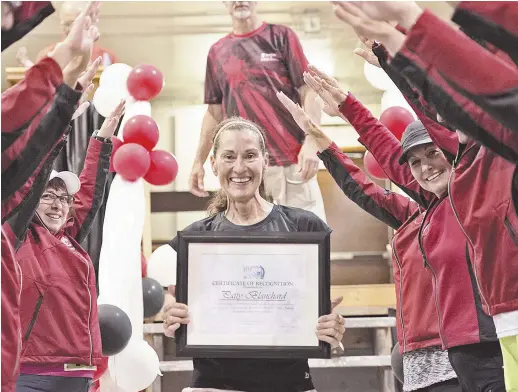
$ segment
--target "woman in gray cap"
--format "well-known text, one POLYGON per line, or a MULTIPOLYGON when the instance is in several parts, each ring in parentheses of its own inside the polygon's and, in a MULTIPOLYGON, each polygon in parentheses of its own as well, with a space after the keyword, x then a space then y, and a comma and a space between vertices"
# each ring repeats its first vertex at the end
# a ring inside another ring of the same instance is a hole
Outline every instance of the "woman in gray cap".
POLYGON ((416 197, 419 203, 374 184, 309 118, 302 110, 280 93, 279 97, 304 131, 315 140, 320 152, 319 156, 337 183, 348 197, 368 213, 396 229, 392 242, 395 281, 398 302, 397 307, 398 339, 403 355, 404 391, 505 391, 501 355, 492 319, 482 311, 477 284, 471 280, 468 243, 456 219, 448 199, 448 181, 453 167, 443 153, 433 142, 423 124, 418 121, 411 123, 404 132, 401 143, 350 94, 345 94, 338 110, 343 118, 347 119, 360 134, 360 141, 367 147, 389 175, 394 171, 398 185, 416 197), (432 316, 436 323, 429 324, 432 316), (464 354, 470 352, 469 360, 464 354))

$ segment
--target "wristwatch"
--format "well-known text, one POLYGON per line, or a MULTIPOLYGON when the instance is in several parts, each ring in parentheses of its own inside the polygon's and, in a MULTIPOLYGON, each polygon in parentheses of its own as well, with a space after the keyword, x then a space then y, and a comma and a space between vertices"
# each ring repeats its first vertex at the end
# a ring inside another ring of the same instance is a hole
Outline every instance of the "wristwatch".
POLYGON ((106 143, 111 143, 111 138, 107 138, 99 136, 98 137, 99 130, 95 130, 92 135, 92 139, 93 138, 101 142, 106 143))

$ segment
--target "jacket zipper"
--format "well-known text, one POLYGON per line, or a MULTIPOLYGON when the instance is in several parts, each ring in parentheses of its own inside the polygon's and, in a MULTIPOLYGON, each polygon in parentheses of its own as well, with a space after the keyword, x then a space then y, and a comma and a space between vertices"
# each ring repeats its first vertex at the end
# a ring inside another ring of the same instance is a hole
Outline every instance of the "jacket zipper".
POLYGON ((24 341, 27 341, 33 328, 35 323, 42 304, 43 299, 43 295, 39 294, 41 295, 38 298, 34 312, 29 325, 26 332, 24 336, 24 341))
POLYGON ((403 283, 403 278, 402 267, 399 259, 397 255, 395 244, 395 240, 397 233, 392 237, 392 248, 394 257, 399 268, 400 274, 400 282, 399 286, 400 286, 399 292, 400 306, 399 313, 402 331, 403 339, 403 352, 406 352, 406 343, 407 343, 406 339, 405 326, 403 316, 403 289, 402 291, 403 283))
POLYGON ((91 332, 91 326, 90 328, 91 322, 92 302, 92 298, 90 289, 89 285, 90 267, 89 263, 86 260, 87 269, 88 267, 87 276, 87 289, 89 297, 89 303, 88 324, 88 331, 90 347, 90 366, 94 365, 93 364, 93 344, 91 332))
POLYGON ((94 365, 93 364, 93 342, 91 332, 91 326, 90 328, 91 322, 92 302, 92 298, 91 291, 89 285, 90 269, 90 265, 88 261, 81 255, 78 255, 85 264, 87 268, 87 274, 86 287, 88 292, 89 300, 88 326, 88 332, 90 348, 89 363, 90 366, 94 365))
POLYGON ((505 225, 511 237, 511 238, 516 245, 518 245, 518 235, 515 230, 511 223, 507 217, 505 217, 504 221, 504 225, 505 225))
POLYGON ((453 179, 455 173, 456 167, 456 161, 452 167, 452 168, 449 180, 448 181, 448 197, 455 217, 460 227, 468 241, 473 251, 473 271, 480 294, 482 300, 486 306, 488 311, 488 315, 492 316, 490 308, 488 302, 485 297, 479 281, 476 265, 476 250, 471 239, 465 230, 459 219, 458 213, 453 202, 451 190, 451 183, 453 179))
POLYGON ((444 346, 448 347, 443 331, 443 327, 442 316, 438 302, 437 283, 437 278, 436 273, 432 266, 428 263, 427 259, 422 242, 422 236, 424 228, 428 226, 426 223, 426 219, 428 214, 431 210, 434 204, 431 204, 428 208, 423 219, 421 226, 418 233, 418 240, 419 246, 423 259, 425 268, 428 268, 431 272, 433 276, 434 286, 434 301, 436 309, 438 315, 439 327, 439 331, 440 337, 444 346))

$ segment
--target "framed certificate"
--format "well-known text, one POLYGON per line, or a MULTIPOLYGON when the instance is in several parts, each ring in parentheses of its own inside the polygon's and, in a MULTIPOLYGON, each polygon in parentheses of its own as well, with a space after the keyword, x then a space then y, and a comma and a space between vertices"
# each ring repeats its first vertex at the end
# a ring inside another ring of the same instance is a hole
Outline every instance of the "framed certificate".
POLYGON ((216 232, 178 232, 176 301, 188 304, 190 323, 182 326, 176 333, 176 354, 181 357, 220 358, 330 358, 330 344, 318 340, 315 333, 318 317, 330 313, 330 234, 325 232, 307 232, 285 233, 272 232, 256 233, 216 232))

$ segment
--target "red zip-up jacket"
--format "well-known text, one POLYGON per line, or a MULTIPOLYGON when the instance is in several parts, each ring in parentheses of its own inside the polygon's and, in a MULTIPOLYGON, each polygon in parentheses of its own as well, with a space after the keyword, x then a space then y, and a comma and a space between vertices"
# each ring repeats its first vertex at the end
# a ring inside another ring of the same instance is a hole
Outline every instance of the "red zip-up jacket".
POLYGON ((505 52, 518 64, 518 25, 516 22, 518 19, 518 3, 511 1, 486 1, 482 2, 474 1, 465 1, 459 3, 451 20, 459 25, 471 37, 481 39, 490 43, 505 52))
POLYGON ((69 129, 69 123, 81 94, 64 85, 60 85, 63 79, 60 67, 51 58, 45 58, 37 64, 27 73, 26 78, 2 94, 2 169, 8 169, 2 172, 2 335, 2 391, 14 390, 19 368, 19 354, 21 347, 21 336, 19 315, 20 295, 20 268, 15 259, 14 254, 38 204, 40 196, 48 180, 53 162, 64 142, 63 137, 69 129))
MULTIPOLYGON (((458 56, 452 54, 447 60, 436 60, 448 56, 444 54, 437 55, 435 48, 442 45, 433 44, 428 32, 441 27, 443 22, 438 22, 434 16, 425 12, 409 32, 405 46, 389 64, 403 76, 421 93, 424 100, 439 108, 448 109, 448 122, 454 119, 458 128, 471 136, 475 133, 487 148, 471 142, 458 154, 450 180, 449 198, 456 216, 473 250, 472 261, 484 309, 489 315, 518 310, 518 172, 517 168, 518 134, 508 129, 505 133, 496 121, 487 121, 489 114, 483 113, 477 103, 469 103, 470 95, 452 89, 447 86, 454 82, 460 85, 467 83, 466 76, 472 75, 474 66, 469 71, 464 67, 453 66, 452 61, 458 56), (440 67, 434 71, 435 63, 440 63, 440 67), (444 78, 450 78, 450 82, 446 83, 444 78)), ((508 92, 507 99, 499 103, 504 111, 512 102, 512 84, 502 89, 508 92)), ((496 102, 506 94, 492 96, 480 95, 478 101, 496 102)), ((476 67, 486 71, 490 63, 484 62, 484 58, 477 58, 476 67)), ((440 35, 443 40, 450 41, 450 32, 440 35)), ((516 115, 518 108, 514 108, 513 121, 517 126, 516 115)), ((506 76, 499 76, 500 82, 504 82, 506 76)), ((499 90, 497 84, 492 91, 499 90)), ((438 39, 435 33, 429 33, 438 39)))
POLYGON ((50 1, 22 1, 20 6, 14 10, 14 19, 15 19, 13 28, 7 31, 2 31, 1 38, 2 43, 1 48, 2 52, 11 45, 23 37, 42 22, 47 17, 55 11, 50 1))
POLYGON ((390 65, 411 83, 424 99, 453 127, 460 130, 512 162, 518 162, 518 122, 515 117, 518 112, 518 68, 498 58, 462 33, 457 31, 426 10, 408 32, 404 47, 390 60, 390 65))
POLYGON ((411 255, 420 255, 417 237, 419 229, 419 218, 423 217, 417 203, 404 196, 385 189, 372 182, 363 171, 359 168, 333 143, 328 149, 319 154, 320 158, 346 196, 371 215, 397 230, 392 243, 393 252, 394 280, 396 292, 397 324, 397 333, 401 353, 428 347, 440 346, 439 325, 434 303, 432 299, 433 295, 432 279, 424 269, 421 256, 412 261, 411 255))
MULTIPOLYGON (((402 183, 406 192, 410 191, 410 195, 421 194, 427 195, 427 213, 412 217, 395 234, 392 240, 394 255, 403 266, 411 261, 422 268, 427 264, 428 276, 434 287, 435 311, 439 321, 439 329, 443 348, 496 340, 496 334, 492 318, 483 313, 477 286, 471 277, 469 257, 466 251, 467 242, 461 229, 457 223, 448 201, 438 200, 436 196, 422 189, 414 178, 408 165, 399 165, 398 160, 402 152, 400 144, 387 128, 376 119, 353 95, 349 94, 346 100, 340 107, 340 111, 359 133, 360 137, 359 141, 370 151, 380 164, 390 179, 394 178, 397 185, 402 183), (398 255, 396 247, 403 253, 398 255), (444 224, 449 227, 443 230, 444 224), (452 279, 456 282, 453 286, 452 279)), ((452 133, 443 128, 442 133, 448 136, 452 133)), ((437 134, 439 139, 443 134, 437 134)))
POLYGON ((87 253, 79 245, 87 235, 91 225, 102 203, 112 147, 111 143, 104 143, 92 138, 88 150, 83 171, 80 176, 81 188, 74 198, 73 208, 75 213, 75 218, 69 220, 63 229, 55 235, 49 232, 47 228, 39 223, 36 216, 29 228, 26 239, 16 254, 24 277, 22 284, 23 299, 20 310, 20 316, 23 340, 21 367, 25 364, 61 364, 70 363, 92 365, 100 363, 102 352, 96 300, 96 281, 93 265, 87 253))

